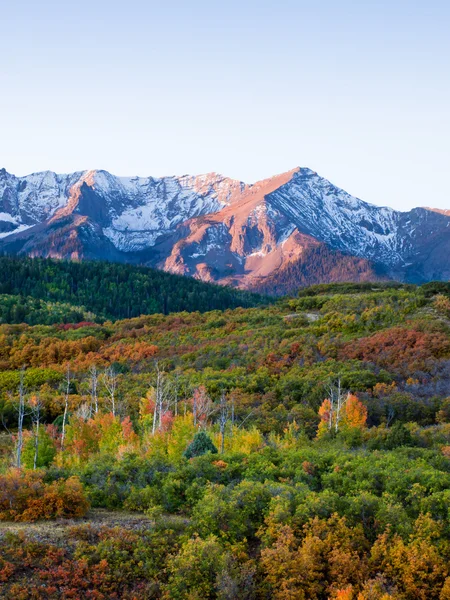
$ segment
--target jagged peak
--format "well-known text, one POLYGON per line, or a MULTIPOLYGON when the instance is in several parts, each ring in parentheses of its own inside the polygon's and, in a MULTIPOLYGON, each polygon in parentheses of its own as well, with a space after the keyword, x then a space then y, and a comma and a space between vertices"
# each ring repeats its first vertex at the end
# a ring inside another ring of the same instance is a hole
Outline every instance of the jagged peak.
POLYGON ((314 175, 318 175, 316 171, 308 167, 297 166, 290 171, 298 173, 300 175, 309 175, 313 176, 314 175))

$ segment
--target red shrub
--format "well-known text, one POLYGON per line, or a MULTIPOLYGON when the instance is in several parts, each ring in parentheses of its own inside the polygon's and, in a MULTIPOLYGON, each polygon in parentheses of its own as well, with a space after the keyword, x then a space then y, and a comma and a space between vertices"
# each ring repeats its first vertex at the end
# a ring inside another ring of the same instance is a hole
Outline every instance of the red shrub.
POLYGON ((357 359, 374 363, 381 367, 407 374, 413 371, 428 370, 434 361, 450 353, 450 342, 444 334, 438 333, 425 333, 421 331, 397 327, 378 332, 371 336, 352 341, 345 345, 341 352, 341 359, 357 359))

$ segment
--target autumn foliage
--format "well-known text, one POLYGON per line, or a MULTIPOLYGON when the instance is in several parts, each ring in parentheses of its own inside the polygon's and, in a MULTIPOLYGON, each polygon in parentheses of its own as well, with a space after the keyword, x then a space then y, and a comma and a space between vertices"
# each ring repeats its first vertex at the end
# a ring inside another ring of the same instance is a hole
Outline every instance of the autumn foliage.
POLYGON ((58 480, 48 484, 44 482, 42 472, 23 471, 12 469, 5 474, 0 476, 0 520, 30 521, 77 517, 85 516, 89 506, 79 480, 75 476, 65 480, 58 480))
POLYGON ((318 428, 318 437, 322 436, 328 431, 334 432, 343 431, 361 430, 366 426, 367 416, 367 409, 364 405, 355 395, 348 393, 342 400, 342 405, 325 398, 318 411, 320 422, 318 428))
POLYGON ((303 290, 298 298, 288 298, 269 306, 213 312, 145 315, 113 323, 87 316, 77 325, 0 324, 0 417, 5 429, 0 436, 0 517, 1 521, 0 598, 49 598, 204 600, 450 600, 450 338, 446 320, 447 292, 440 299, 411 286, 344 285, 303 290), (7 531, 20 528, 14 521, 61 519, 56 526, 37 523, 18 536, 7 531), (84 515, 89 505, 88 524, 63 521, 84 515), (20 400, 25 411, 20 422, 20 400))
POLYGON ((380 332, 371 336, 350 342, 344 347, 341 354, 343 358, 361 360, 374 363, 381 367, 397 370, 402 373, 407 373, 416 370, 427 370, 435 359, 450 355, 450 341, 446 335, 436 332, 431 333, 400 327, 394 327, 380 332))

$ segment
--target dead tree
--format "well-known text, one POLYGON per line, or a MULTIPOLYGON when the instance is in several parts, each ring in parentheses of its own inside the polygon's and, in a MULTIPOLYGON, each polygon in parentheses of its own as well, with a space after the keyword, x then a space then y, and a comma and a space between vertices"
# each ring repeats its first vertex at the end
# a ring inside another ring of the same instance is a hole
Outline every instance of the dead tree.
POLYGON ((331 384, 329 387, 329 397, 330 407, 328 419, 328 429, 331 430, 334 426, 335 432, 338 432, 343 410, 349 396, 349 392, 344 392, 341 385, 340 377, 336 384, 331 384))
POLYGON ((391 423, 395 416, 395 411, 394 407, 390 406, 388 406, 387 411, 386 423, 386 427, 389 427, 391 423))
POLYGON ((164 371, 160 369, 158 361, 155 362, 156 378, 156 387, 154 388, 154 400, 155 404, 153 416, 152 433, 153 435, 157 428, 161 429, 163 424, 163 416, 171 409, 171 405, 176 404, 176 400, 173 400, 171 392, 171 386, 164 371))
POLYGON ((67 365, 65 384, 64 397, 64 407, 62 427, 61 440, 61 450, 64 450, 66 427, 68 411, 69 399, 71 383, 70 365, 67 365))
POLYGON ((108 394, 111 411, 114 417, 116 416, 116 397, 118 382, 118 375, 112 366, 104 371, 103 378, 102 377, 103 384, 108 394))
POLYGON ((20 372, 19 387, 19 401, 17 409, 18 411, 18 433, 17 438, 16 461, 16 466, 21 469, 22 463, 23 437, 23 422, 26 415, 25 404, 25 387, 24 382, 25 368, 23 367, 20 372))
POLYGON ((87 421, 91 418, 92 414, 91 407, 87 402, 83 402, 77 409, 75 414, 80 418, 85 421, 87 421))
POLYGON ((185 381, 183 388, 183 406, 184 416, 186 416, 187 412, 187 410, 188 400, 191 393, 192 392, 191 387, 187 381, 185 381))
POLYGON ((204 428, 207 425, 209 417, 214 413, 215 409, 213 402, 207 392, 206 388, 202 385, 195 389, 193 393, 192 404, 193 409, 194 425, 199 425, 204 428))
POLYGON ((162 423, 163 411, 165 398, 166 386, 166 382, 165 373, 160 370, 158 362, 156 365, 157 376, 156 387, 156 405, 159 415, 158 425, 161 430, 162 423))
POLYGON ((197 424, 197 388, 193 393, 192 403, 193 413, 193 423, 195 427, 197 424))
POLYGON ((221 454, 225 453, 224 452, 225 444, 226 426, 228 419, 228 408, 227 399, 224 391, 223 390, 220 398, 219 427, 221 438, 221 454))
POLYGON ((93 409, 94 414, 98 414, 98 382, 99 376, 97 368, 94 364, 89 369, 89 391, 91 399, 91 414, 93 409))
POLYGON ((172 388, 173 400, 173 412, 175 417, 178 417, 179 394, 181 386, 180 383, 180 379, 179 374, 180 373, 176 372, 172 380, 172 385, 171 383, 172 388))
POLYGON ((153 410, 152 429, 152 434, 154 434, 156 430, 157 421, 158 413, 158 407, 156 391, 154 387, 152 387, 150 391, 151 391, 151 395, 153 396, 154 406, 153 410))
POLYGON ((39 447, 40 426, 43 404, 39 395, 33 397, 29 402, 31 411, 33 427, 34 437, 34 448, 33 469, 35 470, 37 466, 39 447))

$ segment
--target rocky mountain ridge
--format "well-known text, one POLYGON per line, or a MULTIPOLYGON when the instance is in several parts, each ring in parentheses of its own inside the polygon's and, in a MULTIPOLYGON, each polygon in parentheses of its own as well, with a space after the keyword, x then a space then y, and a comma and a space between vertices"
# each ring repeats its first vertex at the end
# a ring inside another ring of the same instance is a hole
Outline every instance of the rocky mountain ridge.
POLYGON ((18 178, 0 169, 0 252, 78 259, 87 258, 146 264, 172 272, 248 288, 264 286, 264 282, 276 279, 278 293, 292 287, 292 281, 281 282, 296 273, 301 284, 340 280, 366 280, 389 277, 415 282, 450 278, 450 211, 417 208, 405 213, 369 204, 338 188, 309 168, 298 168, 251 185, 213 173, 198 176, 164 177, 116 177, 105 171, 85 171, 62 176, 48 171, 18 178))

